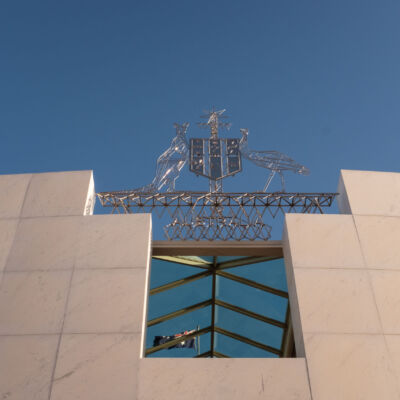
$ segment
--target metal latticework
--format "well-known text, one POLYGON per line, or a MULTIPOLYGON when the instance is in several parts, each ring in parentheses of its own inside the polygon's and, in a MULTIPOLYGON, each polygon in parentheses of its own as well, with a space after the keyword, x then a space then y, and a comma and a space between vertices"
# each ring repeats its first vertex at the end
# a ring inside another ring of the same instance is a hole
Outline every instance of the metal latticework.
POLYGON ((336 194, 332 193, 266 193, 262 192, 248 193, 194 192, 181 192, 149 193, 133 191, 121 191, 119 192, 106 192, 98 193, 97 196, 102 206, 111 208, 111 213, 152 213, 161 217, 167 213, 172 220, 164 228, 165 237, 170 240, 268 240, 271 235, 271 228, 267 222, 267 218, 274 218, 280 213, 323 213, 323 209, 331 206, 336 194))

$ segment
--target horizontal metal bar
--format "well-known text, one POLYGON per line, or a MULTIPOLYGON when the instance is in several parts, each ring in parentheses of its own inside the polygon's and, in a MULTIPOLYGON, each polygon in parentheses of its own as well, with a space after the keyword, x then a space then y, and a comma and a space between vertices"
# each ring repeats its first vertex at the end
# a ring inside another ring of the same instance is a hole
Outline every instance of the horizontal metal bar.
POLYGON ((211 331, 211 326, 204 328, 187 335, 182 336, 178 338, 167 342, 157 346, 146 349, 145 354, 146 356, 150 354, 152 354, 156 352, 173 346, 183 341, 184 340, 188 340, 195 337, 200 336, 207 333, 211 331))
POLYGON ((206 271, 177 280, 161 286, 154 288, 149 291, 149 295, 151 296, 159 293, 185 284, 190 283, 208 276, 212 274, 212 272, 210 271, 206 271))
POLYGON ((212 300, 210 299, 181 309, 162 316, 148 321, 147 326, 149 327, 177 317, 206 307, 212 305, 212 300))
POLYGON ((232 358, 222 353, 215 351, 213 351, 213 356, 217 357, 218 358, 232 358))
POLYGON ((186 256, 182 254, 180 255, 173 256, 169 255, 153 255, 152 258, 164 261, 182 265, 187 266, 195 267, 199 268, 208 269, 212 263, 208 262, 205 260, 199 261, 201 260, 196 260, 183 257, 186 256))
POLYGON ((216 326, 215 325, 214 330, 214 331, 221 334, 232 338, 250 345, 280 356, 282 355, 282 351, 273 347, 264 344, 253 340, 243 336, 221 328, 216 326))
POLYGON ((153 256, 170 255, 168 256, 179 255, 188 255, 209 256, 265 256, 276 255, 283 258, 282 243, 283 242, 279 241, 270 240, 266 242, 248 241, 240 241, 236 240, 224 241, 219 240, 211 241, 198 241, 194 243, 190 241, 179 241, 164 240, 160 241, 152 241, 152 252, 153 256))
POLYGON ((248 265, 249 265, 262 262, 269 261, 276 259, 281 259, 282 257, 282 253, 280 248, 276 253, 276 254, 268 256, 262 257, 257 256, 253 257, 248 257, 232 260, 226 261, 218 264, 217 269, 220 270, 248 265))
POLYGON ((222 271, 216 270, 216 274, 231 280, 236 281, 245 285, 257 288, 258 289, 265 291, 284 298, 288 298, 288 293, 284 291, 267 286, 251 280, 222 271))
POLYGON ((262 315, 248 310, 231 304, 217 299, 215 301, 216 306, 217 305, 223 307, 232 311, 240 313, 247 316, 278 327, 283 329, 287 328, 286 327, 285 323, 262 315))

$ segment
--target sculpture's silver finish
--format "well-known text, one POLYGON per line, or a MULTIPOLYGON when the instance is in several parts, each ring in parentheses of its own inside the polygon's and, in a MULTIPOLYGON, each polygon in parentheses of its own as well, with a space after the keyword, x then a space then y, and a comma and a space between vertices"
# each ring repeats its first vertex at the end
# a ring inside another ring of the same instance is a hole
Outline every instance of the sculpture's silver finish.
POLYGON ((157 160, 156 174, 153 180, 150 184, 137 189, 138 192, 160 192, 163 188, 168 192, 175 191, 175 182, 179 176, 180 172, 188 160, 188 156, 189 152, 186 134, 189 124, 186 122, 181 125, 177 123, 173 124, 176 130, 176 135, 173 139, 169 148, 161 154, 157 160))
POLYGON ((168 240, 266 240, 270 238, 271 227, 265 222, 269 218, 275 218, 278 214, 293 213, 323 213, 323 209, 331 206, 337 193, 221 193, 199 192, 141 193, 137 191, 127 191, 123 192, 105 192, 96 194, 103 207, 110 207, 112 213, 153 213, 163 215, 164 213, 171 218, 171 222, 164 227, 164 233, 168 240))
POLYGON ((202 128, 210 129, 210 138, 194 138, 190 139, 190 157, 189 170, 197 175, 206 176, 209 180, 209 192, 222 192, 222 179, 240 172, 242 168, 241 163, 241 157, 239 149, 239 139, 235 138, 219 138, 218 133, 219 129, 230 129, 231 124, 220 120, 228 117, 224 115, 225 109, 221 110, 215 110, 214 107, 200 118, 206 118, 208 122, 199 122, 198 126, 202 128))
POLYGON ((304 166, 295 162, 295 161, 284 154, 277 151, 259 151, 249 150, 248 145, 248 129, 240 129, 242 136, 239 147, 242 156, 258 166, 268 169, 271 171, 263 190, 265 192, 267 191, 272 179, 277 172, 280 175, 281 181, 282 192, 285 192, 284 176, 283 171, 291 171, 298 174, 305 175, 309 175, 309 170, 304 166))
POLYGON ((308 169, 282 153, 275 151, 254 151, 248 149, 248 129, 241 129, 242 138, 218 138, 219 129, 229 129, 231 125, 222 119, 228 118, 224 114, 225 110, 217 110, 213 109, 201 117, 207 120, 197 125, 210 130, 210 138, 191 138, 189 146, 186 135, 189 124, 175 124, 176 134, 170 146, 157 160, 156 175, 150 184, 132 191, 120 192, 107 192, 96 194, 104 207, 112 207, 112 213, 153 212, 161 217, 166 213, 171 219, 163 229, 168 240, 268 240, 271 235, 271 226, 266 223, 267 214, 273 218, 280 212, 323 213, 323 207, 330 207, 336 193, 285 193, 283 172, 288 171, 304 175, 309 173, 308 169), (257 165, 271 171, 263 191, 266 192, 275 173, 281 176, 282 192, 268 193, 258 192, 248 193, 223 193, 222 182, 224 178, 242 171, 242 156, 257 165), (175 183, 188 159, 190 172, 209 178, 209 192, 175 191, 175 183))
POLYGON ((207 122, 199 122, 198 125, 200 128, 210 129, 211 137, 216 139, 218 136, 218 132, 219 128, 224 129, 230 129, 231 125, 232 124, 225 122, 219 120, 228 118, 227 116, 222 114, 226 111, 225 109, 221 110, 217 110, 213 107, 210 111, 206 111, 206 114, 201 116, 201 118, 207 119, 207 122))
POLYGON ((210 192, 222 192, 222 180, 226 177, 234 175, 242 170, 241 156, 239 149, 239 139, 233 138, 217 138, 215 137, 209 139, 203 138, 194 138, 190 139, 190 155, 189 168, 191 172, 209 178, 210 192))

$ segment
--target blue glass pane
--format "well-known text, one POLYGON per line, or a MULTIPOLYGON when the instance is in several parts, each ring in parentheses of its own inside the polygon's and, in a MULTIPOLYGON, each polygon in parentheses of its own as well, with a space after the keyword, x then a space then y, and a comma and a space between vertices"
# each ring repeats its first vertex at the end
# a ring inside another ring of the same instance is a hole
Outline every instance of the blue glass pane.
POLYGON ((210 350, 210 345, 211 337, 210 333, 208 333, 198 337, 200 340, 195 340, 195 348, 181 348, 165 349, 149 355, 146 357, 152 358, 150 357, 159 358, 192 358, 199 354, 210 350), (200 344, 200 348, 198 347, 200 344))
POLYGON ((211 306, 191 312, 172 319, 147 328, 146 337, 146 348, 153 347, 153 343, 155 336, 171 336, 178 333, 199 328, 200 329, 210 326, 211 322, 211 306))
POLYGON ((247 344, 236 340, 221 334, 215 333, 215 350, 230 357, 241 358, 277 358, 278 356, 274 354, 253 346, 247 344))
POLYGON ((217 298, 224 301, 238 306, 279 321, 284 322, 286 315, 287 299, 281 297, 231 280, 217 276, 217 298))
POLYGON ((192 275, 200 273, 206 270, 197 268, 167 261, 153 258, 152 261, 151 268, 150 287, 151 289, 192 275))
POLYGON ((287 292, 287 284, 284 261, 282 257, 282 259, 267 261, 262 262, 244 266, 226 269, 226 271, 235 275, 243 277, 274 288, 287 292))
POLYGON ((254 319, 222 307, 216 306, 216 320, 215 325, 232 332, 269 346, 273 347, 279 350, 281 346, 282 337, 283 333, 283 329, 266 323, 262 321, 254 319))
POLYGON ((209 299, 211 298, 212 278, 209 276, 199 280, 179 286, 173 289, 169 290, 150 296, 148 311, 148 320, 153 319, 172 312, 209 299))

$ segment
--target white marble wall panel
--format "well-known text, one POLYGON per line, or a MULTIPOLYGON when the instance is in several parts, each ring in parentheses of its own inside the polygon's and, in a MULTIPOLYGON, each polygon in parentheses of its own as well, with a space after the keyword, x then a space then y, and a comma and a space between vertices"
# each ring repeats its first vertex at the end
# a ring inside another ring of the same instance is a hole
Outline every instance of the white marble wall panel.
POLYGON ((142 328, 145 291, 145 279, 146 271, 142 268, 102 269, 76 270, 73 277, 66 316, 64 332, 78 333, 105 332, 117 333, 130 332, 140 333, 142 328))
POLYGON ((306 367, 303 359, 152 359, 141 359, 139 373, 139 383, 138 400, 188 400, 198 400, 202 399, 215 400, 227 399, 231 400, 256 399, 286 400, 290 399, 307 400, 311 399, 308 385, 306 367))
POLYGON ((341 170, 341 182, 338 187, 341 193, 345 192, 352 215, 369 215, 400 216, 400 173, 368 171, 363 171, 341 170))
POLYGON ((321 215, 312 217, 305 215, 286 215, 287 233, 284 237, 285 259, 296 341, 303 346, 309 373, 313 400, 339 399, 343 400, 364 399, 400 399, 400 298, 399 294, 400 280, 400 252, 399 248, 400 228, 400 174, 356 171, 342 171, 338 189, 340 193, 338 200, 341 212, 348 215, 321 215))
POLYGON ((328 268, 334 267, 349 268, 362 268, 364 263, 359 242, 354 224, 353 217, 349 215, 323 215, 301 214, 287 214, 285 220, 288 236, 288 242, 292 259, 293 265, 305 267, 328 268))
POLYGON ((49 400, 49 395, 51 378, 54 367, 59 336, 57 335, 36 335, 6 336, 0 335, 0 399, 5 400, 49 400))
POLYGON ((67 172, 61 172, 33 174, 31 179, 22 210, 22 217, 64 216, 71 215, 85 215, 88 205, 88 200, 92 198, 94 193, 93 176, 93 171, 69 171, 67 172))
POLYGON ((400 398, 391 358, 387 350, 384 337, 380 335, 334 334, 305 334, 305 342, 308 367, 313 399, 318 400, 367 400, 386 399, 395 400, 400 398))
POLYGON ((98 215, 84 218, 76 261, 76 268, 101 268, 132 267, 147 268, 150 247, 151 221, 151 216, 148 214, 133 214, 131 215, 98 215))
POLYGON ((370 273, 372 284, 379 313, 382 324, 382 329, 385 334, 400 334, 400 271, 386 270, 371 270, 370 273))
POLYGON ((12 246, 17 228, 18 223, 18 219, 0 219, 0 272, 4 270, 8 256, 12 246))
POLYGON ((71 271, 43 272, 39 271, 37 272, 12 272, 4 273, 0 289, 0 334, 10 335, 52 333, 60 333, 64 318, 65 308, 71 277, 71 271))
POLYGON ((374 269, 395 269, 400 270, 400 217, 365 216, 354 216, 355 224, 367 267, 374 269))
POLYGON ((62 337, 59 351, 50 400, 73 400, 77 399, 88 400, 136 400, 137 380, 137 370, 139 361, 140 343, 140 334, 67 334, 62 337))
POLYGON ((323 332, 328 333, 332 332, 351 333, 381 333, 381 326, 370 281, 368 272, 364 270, 336 269, 317 269, 295 268, 295 277, 298 301, 300 306, 301 323, 303 332, 323 332))
POLYGON ((0 175, 0 218, 16 218, 20 217, 21 212, 24 202, 26 194, 27 189, 32 176, 32 174, 20 174, 18 175, 0 175))
POLYGON ((29 218, 21 219, 18 226, 14 242, 9 255, 6 267, 6 271, 54 270, 67 269, 73 269, 79 241, 80 226, 82 222, 83 217, 46 217, 44 218, 29 218))

